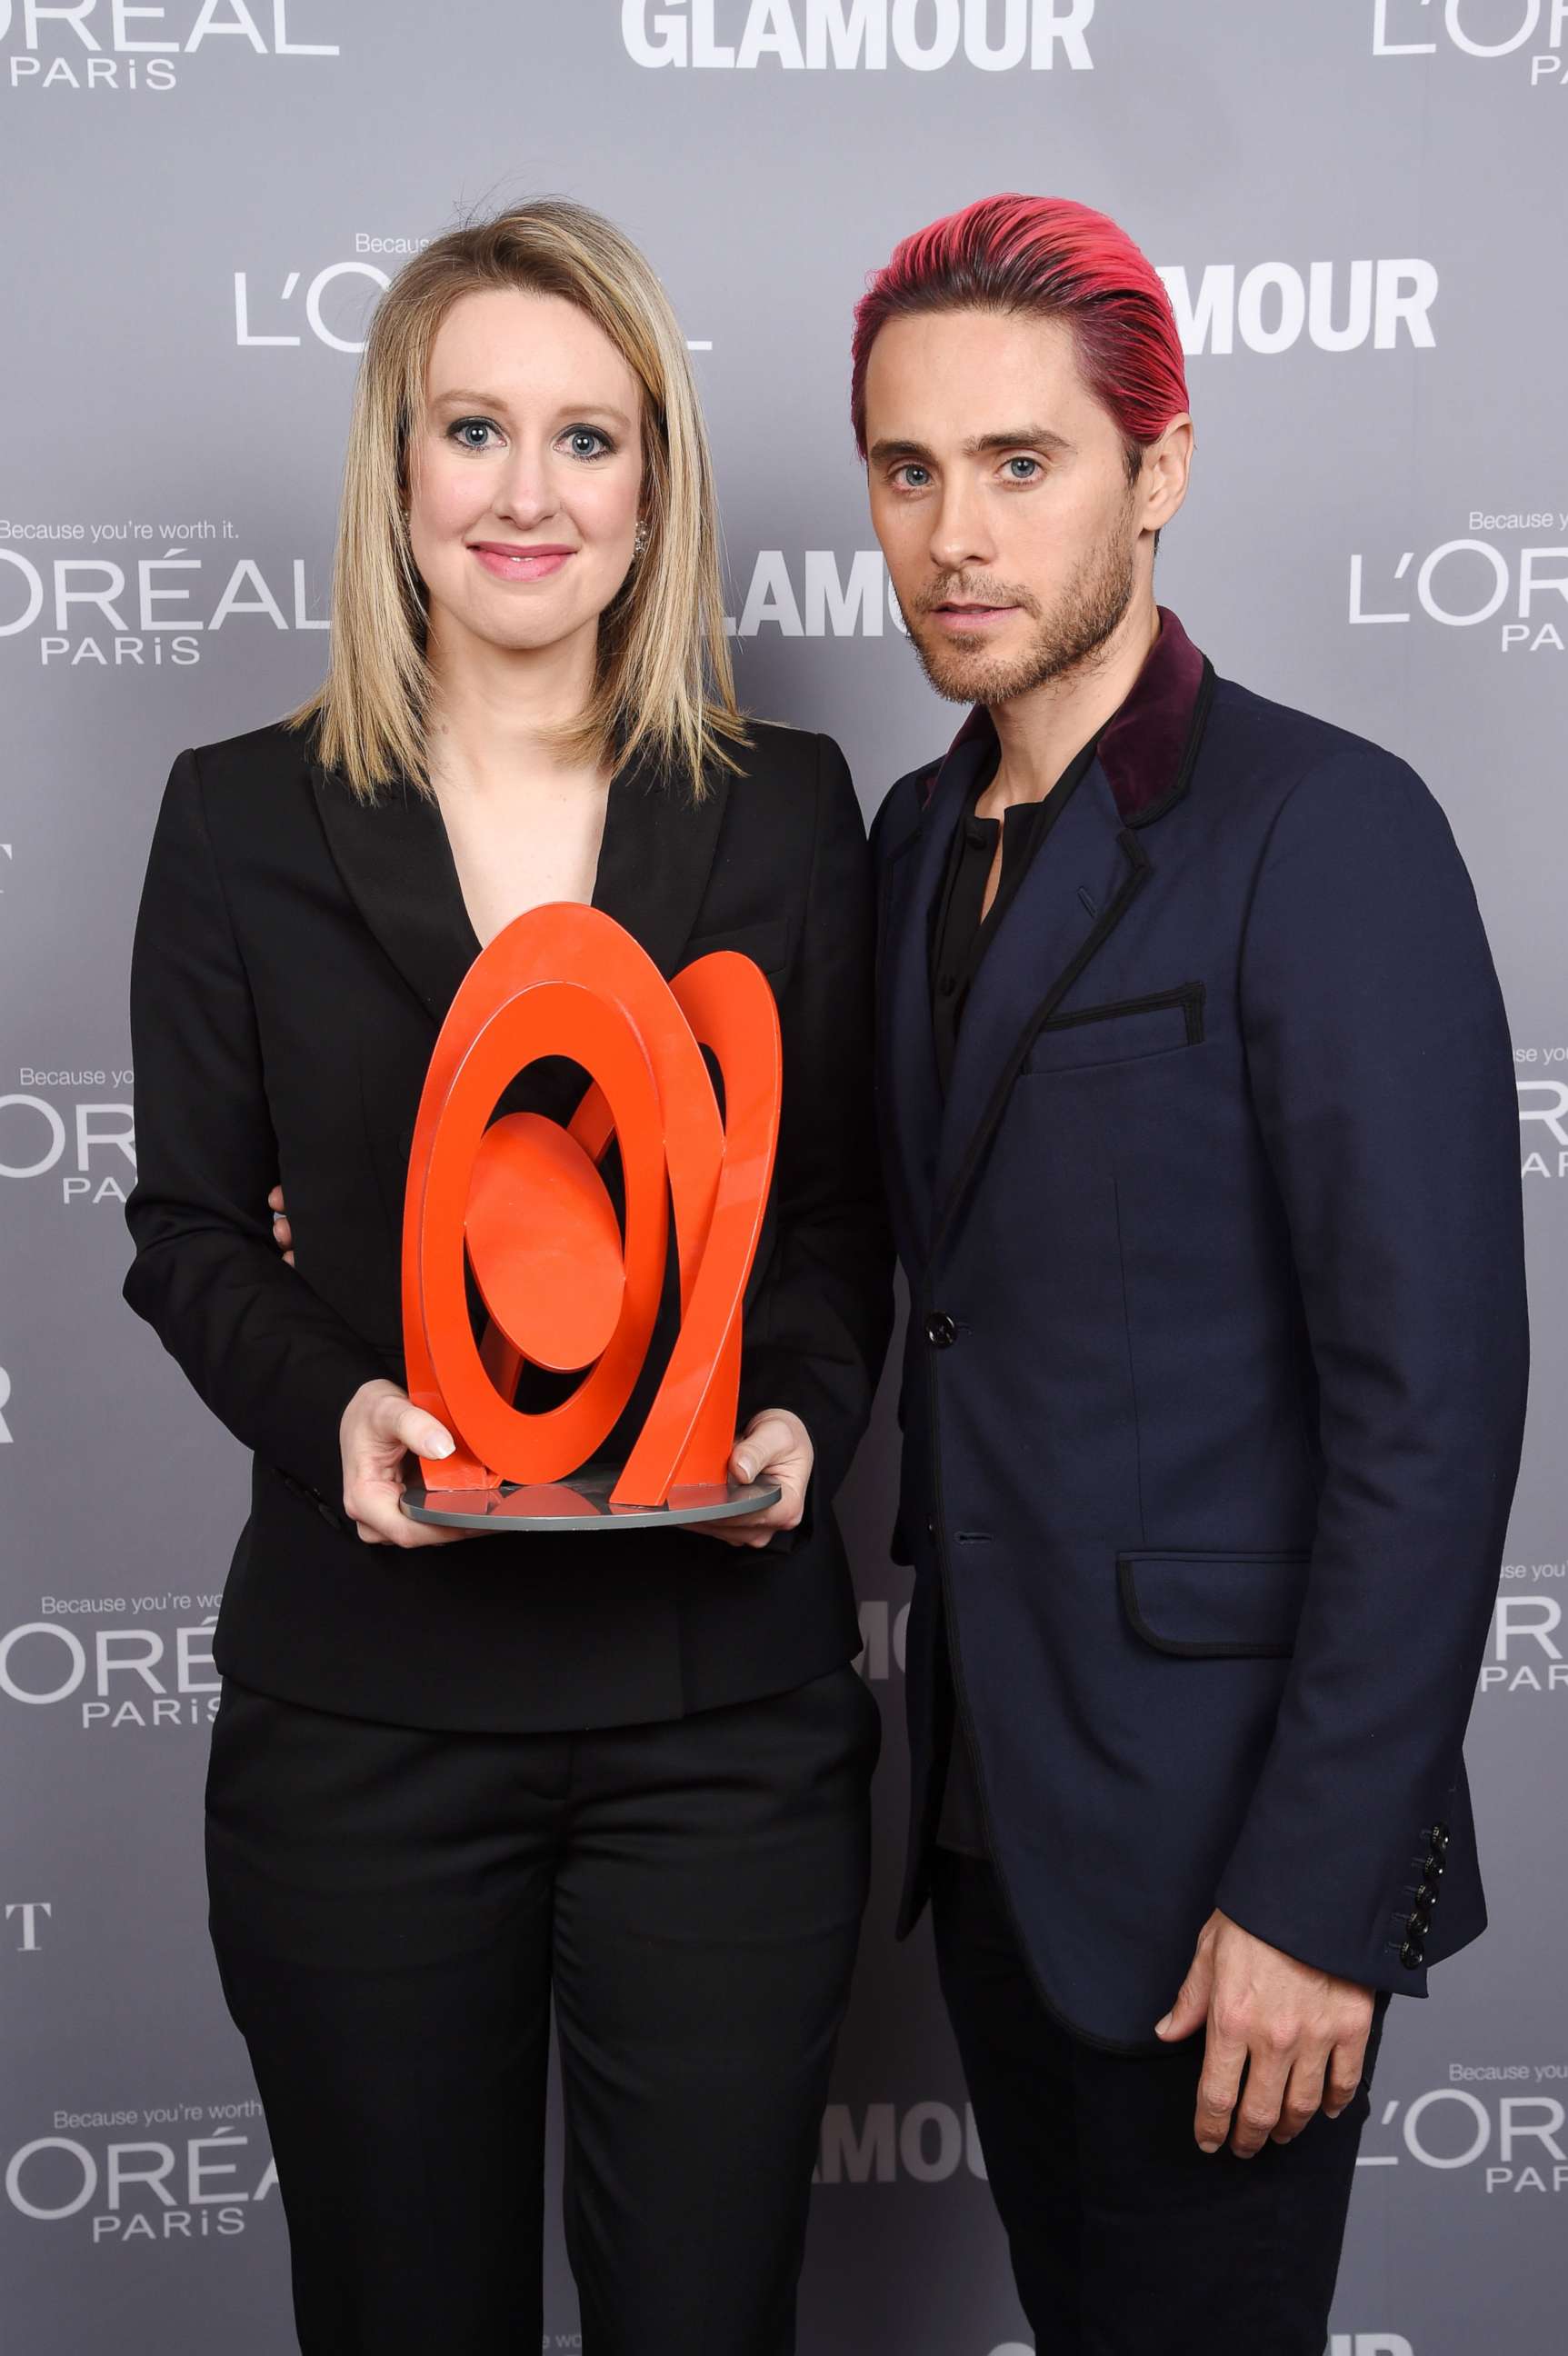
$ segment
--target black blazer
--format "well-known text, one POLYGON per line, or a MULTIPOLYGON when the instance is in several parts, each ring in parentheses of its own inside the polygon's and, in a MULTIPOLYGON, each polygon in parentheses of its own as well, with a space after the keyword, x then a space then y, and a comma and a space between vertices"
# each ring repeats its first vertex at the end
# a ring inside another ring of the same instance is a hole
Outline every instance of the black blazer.
MULTIPOLYGON (((890 1255, 880 1203, 870 1085, 872 914, 865 828, 843 756, 829 738, 755 723, 743 770, 695 805, 682 785, 634 763, 611 786, 594 902, 639 939, 666 978, 707 949, 738 948, 768 973, 781 1010, 785 1093, 776 1174, 746 1304, 740 1415, 778 1404, 801 1415, 817 1450, 805 1523, 762 1551, 731 1550, 691 1530, 472 1539, 437 1550, 365 1547, 342 1515, 338 1419, 354 1389, 373 1376, 403 1380, 399 1257, 405 1168, 423 1079, 440 1023, 478 948, 437 808, 401 787, 368 808, 312 758, 308 740, 274 725, 177 759, 157 823, 136 931, 131 990, 140 1173, 125 1214, 137 1249, 124 1289, 215 1413, 254 1454, 252 1512, 233 1558, 214 1646, 219 1669, 247 1686, 322 1709, 431 1728, 542 1730, 656 1720, 789 1688, 852 1658, 859 1642, 847 1565, 830 1506, 865 1424, 891 1323, 890 1255), (265 1196, 281 1174, 297 1241, 295 1269, 274 1248, 265 1196)), ((560 1062, 533 1066, 497 1107, 571 1115, 582 1076, 560 1062)), ((625 1426, 639 1423, 672 1333, 673 1270, 665 1317, 625 1426)))

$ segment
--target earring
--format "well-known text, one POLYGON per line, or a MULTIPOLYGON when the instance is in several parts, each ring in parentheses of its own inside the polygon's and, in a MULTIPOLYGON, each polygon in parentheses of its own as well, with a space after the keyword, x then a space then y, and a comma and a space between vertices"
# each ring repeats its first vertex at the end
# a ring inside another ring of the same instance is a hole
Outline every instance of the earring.
POLYGON ((648 528, 646 522, 640 519, 637 523, 634 538, 633 557, 641 557, 645 552, 648 544, 648 528))

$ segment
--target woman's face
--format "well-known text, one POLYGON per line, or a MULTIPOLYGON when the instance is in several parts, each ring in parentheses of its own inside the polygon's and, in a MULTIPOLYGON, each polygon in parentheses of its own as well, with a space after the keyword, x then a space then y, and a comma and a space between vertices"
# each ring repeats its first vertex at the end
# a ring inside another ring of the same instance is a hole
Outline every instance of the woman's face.
POLYGON ((592 644, 599 616, 621 587, 632 560, 642 477, 639 387, 632 370, 600 328, 574 305, 553 295, 499 289, 464 295, 446 313, 429 356, 424 416, 411 453, 409 522, 413 560, 428 592, 433 648, 454 630, 508 651, 540 651, 585 635, 592 644))

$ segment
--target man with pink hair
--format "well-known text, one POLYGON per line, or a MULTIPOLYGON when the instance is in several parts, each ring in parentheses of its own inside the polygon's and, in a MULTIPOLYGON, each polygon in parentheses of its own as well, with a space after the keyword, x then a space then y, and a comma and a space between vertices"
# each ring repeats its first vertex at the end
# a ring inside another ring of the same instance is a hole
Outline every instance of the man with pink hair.
POLYGON ((1078 203, 1009 196, 980 202, 903 241, 857 307, 852 406, 875 526, 918 659, 939 693, 973 707, 948 754, 895 785, 873 830, 879 884, 879 1086, 888 1190, 912 1302, 901 1401, 904 1449, 897 1555, 916 1569, 908 1653, 913 1812, 901 1930, 931 1901, 939 1964, 1025 2308, 1052 2356, 1321 2356, 1373 2059, 1390 1993, 1425 1994, 1426 1968, 1477 1936, 1485 1919, 1461 1747, 1518 1470, 1528 1360, 1514 1090, 1506 1020, 1472 889, 1440 807, 1403 762, 1363 740, 1219 679, 1152 589, 1156 543, 1187 495, 1193 434, 1176 321, 1157 275, 1122 230, 1078 203), (1434 1079, 1446 1109, 1444 1155, 1426 1150, 1434 1079))

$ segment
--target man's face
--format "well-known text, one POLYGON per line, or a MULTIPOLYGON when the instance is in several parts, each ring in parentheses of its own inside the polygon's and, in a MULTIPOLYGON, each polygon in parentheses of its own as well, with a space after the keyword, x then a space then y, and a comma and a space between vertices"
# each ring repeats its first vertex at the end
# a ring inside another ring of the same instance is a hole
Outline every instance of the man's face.
POLYGON ((1081 378, 1072 331, 1056 319, 961 311, 897 317, 881 330, 872 348, 866 377, 866 432, 871 515, 911 637, 933 688, 951 700, 996 704, 1087 667, 1113 634, 1134 594, 1140 541, 1147 527, 1148 486, 1129 480, 1122 435, 1081 378))

